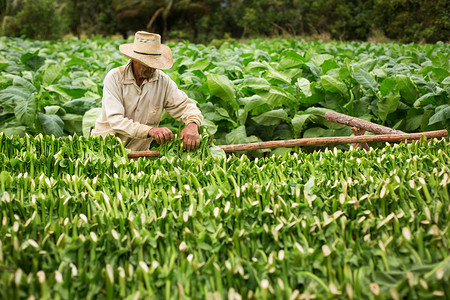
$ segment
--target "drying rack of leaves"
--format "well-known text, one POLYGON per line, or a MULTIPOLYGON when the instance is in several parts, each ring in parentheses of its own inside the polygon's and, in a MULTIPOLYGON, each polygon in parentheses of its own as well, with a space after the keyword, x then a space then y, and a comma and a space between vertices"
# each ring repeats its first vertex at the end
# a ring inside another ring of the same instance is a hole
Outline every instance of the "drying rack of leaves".
POLYGON ((314 296, 319 299, 341 296, 352 299, 373 298, 449 298, 450 271, 449 228, 450 143, 447 139, 398 144, 370 151, 342 151, 335 149, 307 154, 300 152, 289 155, 250 160, 247 156, 205 157, 201 160, 192 153, 181 159, 177 157, 128 161, 121 143, 115 139, 71 137, 56 139, 45 137, 10 138, 0 134, 0 298, 81 299, 145 298, 214 298, 301 299, 314 296))

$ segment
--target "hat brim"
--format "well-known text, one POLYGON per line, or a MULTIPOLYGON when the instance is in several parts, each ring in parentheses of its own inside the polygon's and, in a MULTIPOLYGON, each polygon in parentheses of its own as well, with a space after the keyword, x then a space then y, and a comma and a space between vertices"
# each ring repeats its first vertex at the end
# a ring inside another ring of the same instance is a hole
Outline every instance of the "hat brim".
POLYGON ((133 47, 133 42, 128 44, 123 44, 119 46, 119 51, 124 55, 146 66, 151 68, 165 70, 171 68, 173 64, 172 53, 169 47, 165 45, 161 45, 161 55, 151 55, 141 54, 134 52, 133 47))

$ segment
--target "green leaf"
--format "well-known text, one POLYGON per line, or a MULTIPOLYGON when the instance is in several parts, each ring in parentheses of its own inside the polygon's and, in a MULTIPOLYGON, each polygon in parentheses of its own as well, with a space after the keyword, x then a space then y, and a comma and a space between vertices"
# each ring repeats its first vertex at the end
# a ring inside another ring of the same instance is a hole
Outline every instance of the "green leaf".
POLYGON ((264 75, 265 78, 272 84, 290 84, 291 82, 291 78, 285 74, 282 73, 274 70, 268 70, 264 75))
POLYGON ((0 72, 0 91, 4 89, 5 89, 11 85, 12 85, 13 81, 13 77, 11 76, 3 76, 2 72, 1 74, 0 72))
POLYGON ((315 66, 319 67, 327 60, 331 60, 335 57, 329 54, 321 54, 313 57, 312 57, 311 61, 315 66))
POLYGON ((249 99, 245 104, 243 113, 240 114, 239 121, 241 125, 244 125, 247 119, 248 113, 252 111, 253 109, 262 105, 266 103, 266 100, 257 95, 255 95, 246 99, 249 99))
POLYGON ((339 70, 339 77, 344 80, 350 79, 351 77, 352 72, 352 68, 348 58, 347 57, 344 61, 344 62, 339 70))
POLYGON ((434 78, 439 81, 441 81, 443 80, 450 75, 450 73, 448 69, 434 67, 432 66, 427 66, 418 71, 418 73, 423 75, 427 75, 431 73, 433 78, 434 80, 434 78))
POLYGON ((309 62, 304 65, 307 67, 308 67, 315 79, 318 81, 320 80, 321 72, 321 68, 316 66, 313 64, 309 62))
POLYGON ((447 86, 449 86, 450 84, 450 76, 446 77, 442 82, 442 85, 447 86))
MULTIPOLYGON (((223 68, 226 73, 237 73, 242 75, 244 73, 241 63, 237 61, 224 61, 220 62, 215 62, 215 66, 216 64, 219 68, 223 68)), ((215 73, 213 72, 212 72, 210 73, 215 73)))
POLYGON ((239 126, 239 127, 233 130, 226 135, 225 138, 227 144, 244 144, 248 142, 248 139, 245 126, 239 126))
POLYGON ((207 81, 208 87, 211 93, 216 96, 229 103, 233 108, 237 110, 239 106, 236 100, 236 96, 234 88, 232 83, 226 76, 222 75, 212 74, 207 74, 207 81))
POLYGON ((69 97, 74 98, 76 99, 81 98, 85 95, 88 90, 89 89, 83 86, 79 86, 65 85, 63 86, 59 86, 55 87, 67 94, 69 97))
POLYGON ((312 195, 314 194, 313 189, 314 188, 316 184, 315 183, 315 178, 312 174, 304 186, 304 190, 307 194, 312 195))
POLYGON ((278 109, 278 110, 269 111, 262 114, 253 118, 252 119, 252 120, 261 125, 266 126, 270 126, 277 125, 282 121, 290 121, 287 112, 282 109, 278 109))
POLYGON ((271 59, 269 53, 268 53, 265 51, 259 49, 255 49, 257 50, 254 50, 254 58, 257 59, 262 59, 268 61, 272 60, 271 59))
POLYGON ((78 86, 79 85, 83 86, 89 89, 90 91, 87 92, 93 91, 96 92, 98 91, 98 87, 96 83, 94 82, 89 78, 80 78, 73 81, 73 84, 78 86))
POLYGON ((61 116, 61 118, 64 122, 64 130, 65 130, 71 134, 82 134, 83 130, 82 124, 83 118, 83 116, 81 115, 72 114, 68 113, 63 116, 61 116))
POLYGON ((387 74, 385 70, 380 68, 376 68, 371 71, 371 74, 377 78, 384 79, 387 77, 387 74))
POLYGON ((42 66, 45 64, 45 58, 38 55, 38 54, 40 50, 38 50, 34 52, 30 52, 23 54, 20 58, 21 62, 28 66, 31 70, 36 71, 42 66))
POLYGON ((299 78, 295 84, 301 90, 305 97, 310 97, 312 94, 309 80, 305 78, 299 78))
POLYGON ((0 128, 0 132, 3 132, 5 135, 10 136, 18 136, 23 137, 27 131, 27 128, 24 126, 16 126, 14 127, 9 127, 1 129, 0 128))
POLYGON ((269 93, 265 96, 267 103, 273 106, 281 106, 285 104, 291 103, 295 103, 296 102, 296 98, 291 94, 282 89, 277 87, 272 87, 274 88, 271 88, 269 93))
POLYGON ((378 91, 378 84, 370 73, 362 69, 358 71, 353 73, 354 77, 360 85, 369 90, 371 90, 374 92, 378 91))
POLYGON ((381 120, 384 121, 387 119, 387 115, 390 113, 394 112, 397 108, 398 104, 400 100, 400 96, 391 94, 383 98, 377 102, 378 111, 378 115, 381 120))
POLYGON ((44 86, 47 86, 52 84, 56 82, 62 76, 62 72, 65 68, 64 64, 60 63, 56 64, 53 64, 48 66, 46 70, 44 72, 42 82, 44 86))
POLYGON ((282 57, 280 61, 279 68, 281 70, 294 68, 298 68, 304 63, 304 59, 301 55, 294 51, 290 50, 283 52, 282 57))
POLYGON ((34 128, 35 118, 36 120, 37 102, 35 96, 35 94, 33 94, 29 96, 27 100, 22 100, 16 107, 14 111, 16 117, 21 123, 34 128))
POLYGON ((304 138, 322 137, 326 133, 326 129, 319 127, 314 127, 309 129, 304 132, 303 137, 304 138))
POLYGON ((374 281, 384 286, 390 287, 395 286, 396 286, 399 281, 404 278, 402 275, 403 278, 395 278, 388 272, 384 272, 378 271, 374 273, 374 281))
POLYGON ((25 79, 18 76, 13 76, 13 86, 17 88, 19 88, 25 90, 29 93, 33 93, 37 91, 33 84, 29 81, 25 79))
POLYGON ((231 119, 229 114, 227 110, 226 109, 222 107, 218 107, 217 109, 216 107, 216 112, 225 119, 231 119))
POLYGON ((339 67, 340 66, 336 63, 334 58, 332 59, 325 60, 321 66, 322 70, 322 74, 327 74, 327 72, 331 70, 338 69, 339 67))
MULTIPOLYGON (((218 125, 217 125, 211 121, 207 119, 205 119, 202 121, 201 128, 205 128, 206 132, 211 136, 215 134, 216 133, 218 129, 218 125)), ((84 129, 84 124, 83 126, 83 131, 84 129)))
POLYGON ((101 114, 101 108, 92 108, 84 114, 82 122, 82 127, 83 135, 85 136, 89 136, 90 134, 91 126, 94 126, 96 121, 101 114))
POLYGON ((310 119, 311 115, 312 114, 296 114, 292 120, 291 121, 294 131, 294 135, 296 138, 300 137, 300 135, 303 129, 306 122, 310 119))
POLYGON ((79 67, 79 66, 86 67, 87 65, 87 64, 86 60, 80 58, 75 56, 72 56, 70 60, 65 63, 66 67, 76 66, 79 67))
POLYGON ((228 118, 221 115, 216 112, 207 112, 203 114, 205 120, 206 119, 212 121, 219 121, 224 120, 228 121, 228 118))
POLYGON ((270 84, 266 79, 262 78, 261 78, 251 77, 253 78, 248 78, 244 79, 244 80, 240 86, 241 89, 247 89, 251 90, 255 92, 262 92, 269 91, 270 89, 270 84))
POLYGON ((15 104, 13 103, 18 103, 22 101, 26 101, 30 96, 32 94, 28 92, 28 91, 21 88, 18 88, 11 86, 3 90, 0 91, 0 104, 3 106, 7 104, 8 103, 15 104))
POLYGON ((278 148, 271 150, 270 154, 268 155, 270 156, 274 155, 275 156, 283 156, 292 151, 293 151, 293 148, 289 148, 281 147, 283 148, 278 148))
POLYGON ((254 96, 239 98, 238 101, 240 105, 244 105, 244 106, 256 100, 259 100, 264 99, 259 95, 252 95, 254 96))
POLYGON ((423 116, 423 109, 418 109, 412 108, 408 110, 406 118, 406 122, 405 126, 404 131, 409 132, 416 131, 421 125, 422 120, 423 116))
POLYGON ((417 90, 410 78, 404 75, 398 75, 396 78, 400 93, 402 97, 410 103, 412 104, 417 100, 418 96, 417 90))
POLYGON ((327 75, 324 75, 319 78, 324 89, 329 92, 341 94, 342 96, 347 97, 348 95, 347 87, 346 85, 341 79, 327 75))
POLYGON ((191 67, 190 69, 193 70, 205 70, 211 63, 208 59, 204 58, 204 59, 197 60, 191 67))
POLYGON ((8 60, 4 57, 5 56, 0 55, 0 70, 3 70, 7 68, 9 64, 8 60))
POLYGON ((435 102, 435 93, 428 93, 422 96, 414 102, 413 106, 416 107, 422 107, 429 104, 434 104, 435 102))
POLYGON ((225 158, 226 156, 226 155, 223 149, 219 148, 218 146, 212 145, 209 149, 209 151, 212 157, 217 158, 225 158))
POLYGON ((47 135, 52 135, 52 134, 56 137, 60 137, 64 135, 63 129, 64 125, 64 123, 60 117, 56 115, 48 115, 40 113, 39 112, 38 117, 44 132, 47 135))
POLYGON ((333 110, 327 108, 317 107, 310 107, 304 112, 317 116, 322 117, 324 118, 326 113, 333 110))
POLYGON ((432 65, 437 68, 441 68, 447 70, 449 70, 450 68, 449 62, 449 58, 448 56, 441 52, 437 52, 437 55, 433 58, 432 59, 432 65))
POLYGON ((64 121, 67 121, 82 122, 83 118, 83 116, 81 115, 67 113, 64 115, 59 117, 64 121))
POLYGON ((66 114, 66 111, 61 107, 57 105, 51 105, 53 106, 48 106, 44 107, 45 113, 48 115, 54 114, 57 115, 62 116, 66 114))
POLYGON ((431 125, 448 120, 450 119, 450 105, 448 104, 444 105, 442 105, 436 108, 436 110, 435 114, 431 116, 429 120, 428 125, 431 125))
POLYGON ((390 93, 397 93, 397 81, 395 77, 386 77, 382 82, 380 86, 380 92, 382 96, 386 96, 390 93))
POLYGON ((265 62, 250 62, 245 68, 247 72, 251 73, 258 74, 263 71, 270 69, 270 66, 265 62))
POLYGON ((67 113, 74 114, 82 115, 89 110, 97 105, 95 100, 83 97, 83 98, 72 100, 67 102, 62 106, 67 113))

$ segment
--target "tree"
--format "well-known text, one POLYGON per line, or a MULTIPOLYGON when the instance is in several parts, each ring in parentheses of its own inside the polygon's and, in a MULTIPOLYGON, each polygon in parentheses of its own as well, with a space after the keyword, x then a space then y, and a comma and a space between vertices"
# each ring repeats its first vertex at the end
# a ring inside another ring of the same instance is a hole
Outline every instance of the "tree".
POLYGON ((112 4, 113 0, 99 0, 95 1, 87 0, 66 0, 66 8, 64 12, 68 19, 70 31, 79 38, 82 32, 92 35, 98 34, 105 35, 115 34, 118 30, 120 25, 114 20, 116 12, 113 9, 112 4))
MULTIPOLYGON (((162 42, 166 41, 168 29, 170 27, 169 20, 172 19, 183 18, 192 20, 192 17, 197 15, 206 13, 209 9, 204 3, 199 1, 197 2, 189 0, 183 0, 179 1, 169 0, 158 1, 154 0, 126 0, 124 1, 115 1, 114 6, 115 9, 118 13, 117 17, 118 19, 130 17, 146 17, 151 16, 145 26, 146 29, 150 31, 155 31, 156 27, 155 25, 158 20, 162 23, 159 27, 161 34, 162 42)), ((190 26, 195 31, 195 25, 190 21, 190 26)))
POLYGON ((51 0, 36 0, 10 1, 6 0, 2 4, 8 14, 3 20, 2 33, 9 36, 24 36, 37 39, 56 39, 62 36, 65 32, 65 23, 61 17, 59 1, 51 0))

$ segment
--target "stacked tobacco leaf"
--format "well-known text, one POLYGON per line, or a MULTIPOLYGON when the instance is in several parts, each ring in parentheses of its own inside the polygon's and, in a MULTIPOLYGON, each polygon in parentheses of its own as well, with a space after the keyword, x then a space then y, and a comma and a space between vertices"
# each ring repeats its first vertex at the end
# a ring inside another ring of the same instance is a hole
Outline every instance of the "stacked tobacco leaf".
POLYGON ((113 138, 59 138, 39 137, 11 138, 0 134, 0 299, 38 298, 42 299, 185 298, 200 299, 209 298, 303 299, 307 298, 396 299, 449 298, 450 274, 449 228, 450 144, 448 140, 393 145, 371 151, 353 150, 344 152, 335 149, 307 154, 300 152, 282 156, 251 160, 244 156, 213 157, 191 153, 182 159, 175 157, 129 161, 120 142, 113 138))

